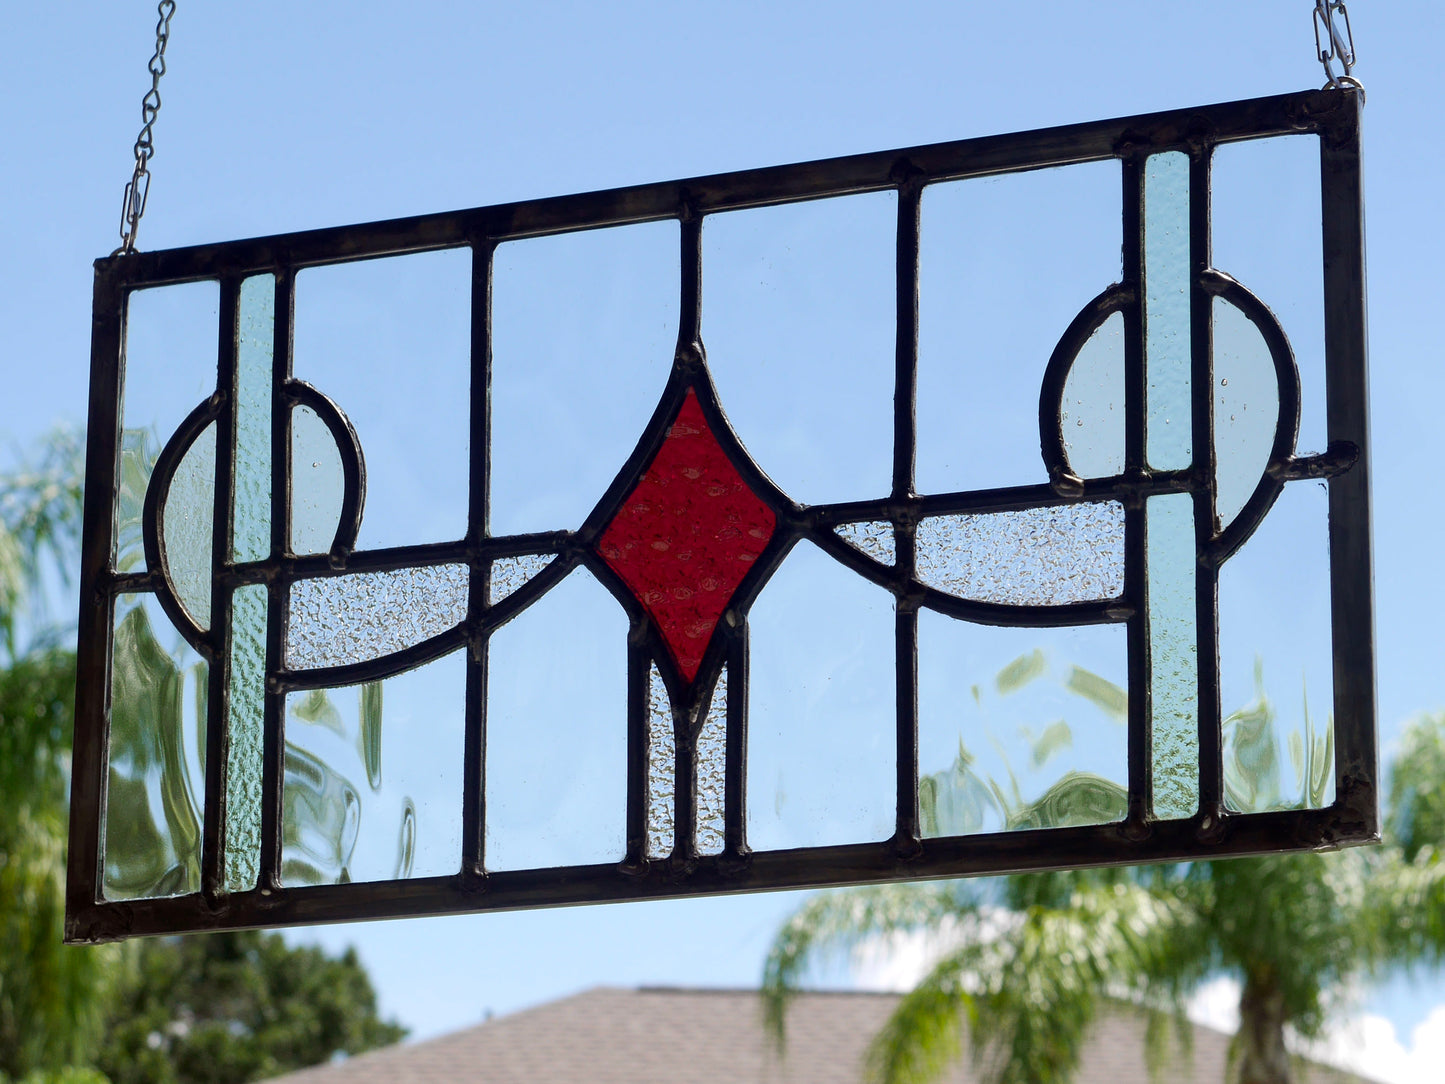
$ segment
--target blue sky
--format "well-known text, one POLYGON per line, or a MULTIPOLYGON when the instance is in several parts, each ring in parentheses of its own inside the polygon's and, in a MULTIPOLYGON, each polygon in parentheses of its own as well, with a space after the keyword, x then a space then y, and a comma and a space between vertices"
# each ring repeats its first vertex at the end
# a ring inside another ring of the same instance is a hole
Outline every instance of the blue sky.
MULTIPOLYGON (((1320 83, 1306 2, 1188 4, 1117 0, 1105 5, 828 4, 442 4, 401 12, 392 4, 183 5, 175 18, 142 248, 151 249, 507 201, 1304 89, 1320 83)), ((1445 605, 1436 556, 1445 518, 1428 472, 1445 381, 1434 323, 1445 275, 1439 256, 1441 148, 1430 121, 1445 12, 1415 0, 1353 11, 1369 105, 1365 116, 1381 736, 1387 750, 1410 715, 1445 706, 1435 617, 1445 605)), ((92 259, 112 250, 155 21, 151 3, 92 2, 7 9, 7 168, 0 245, 10 264, 0 299, 5 395, 0 401, 0 455, 13 456, 55 424, 84 421, 92 259)), ((769 934, 801 897, 774 895, 339 927, 295 934, 336 946, 355 940, 376 978, 384 1007, 423 1036, 597 983, 755 984, 769 934)), ((821 293, 753 292, 747 275, 759 259, 783 281, 799 249, 837 229, 801 215, 710 232, 723 269, 706 287, 717 334, 707 333, 721 392, 744 442, 803 500, 838 500, 851 479, 868 477, 865 439, 840 439, 817 419, 841 415, 865 438, 878 423, 867 387, 823 386, 821 401, 776 403, 745 317, 760 306, 791 357, 800 313, 816 314, 829 358, 864 351, 878 332, 868 275, 833 266, 821 293)), ((570 525, 614 470, 592 446, 629 448, 662 380, 643 365, 613 383, 557 389, 557 381, 499 383, 522 417, 556 409, 561 446, 522 426, 497 434, 528 465, 497 481, 511 529, 570 525), (539 482, 526 472, 580 472, 576 495, 530 505, 539 482)), ((646 230, 621 244, 629 271, 600 293, 546 296, 546 267, 588 268, 588 243, 497 258, 517 298, 515 341, 543 335, 555 357, 575 348, 641 358, 674 327, 673 288, 651 289, 671 272, 646 230)), ((976 331, 979 352, 1049 348, 1069 315, 1106 283, 1089 255, 1118 220, 1077 213, 1026 233, 961 232, 986 309, 1018 316, 1022 345, 976 331)), ((299 375, 309 335, 354 351, 453 357, 457 336, 430 276, 416 289, 417 342, 359 301, 392 287, 317 271, 315 319, 297 325, 299 375)), ((1264 201, 1270 221, 1294 222, 1312 206, 1289 161, 1262 153, 1220 170, 1220 209, 1264 201)), ((449 534, 448 475, 417 467, 438 489, 432 494, 377 475, 368 544, 390 544, 389 524, 449 534)), ((979 395, 940 380, 920 405, 920 422, 1006 452, 1019 433, 979 395)), ((1363 1001, 1406 1033, 1445 997, 1445 980, 1396 981, 1363 1001)), ((1218 263, 1250 283, 1288 283, 1291 263, 1227 230, 1217 237, 1218 263)), ((967 485, 1019 482, 940 436, 937 462, 920 459, 920 481, 958 463, 967 485)), ((1303 356, 1311 333, 1307 301, 1271 300, 1303 356)), ((409 451, 421 463, 455 462, 441 422, 409 451)), ((887 208, 849 215, 855 249, 874 245, 887 208)), ((313 379, 357 380, 355 368, 318 349, 313 379)), ((443 405, 454 391, 441 365, 417 393, 443 405)), ((969 329, 927 324, 922 346, 969 329)), ((1088 208, 1087 182, 1062 206, 1088 208)), ((947 237, 947 200, 935 212, 947 237)))

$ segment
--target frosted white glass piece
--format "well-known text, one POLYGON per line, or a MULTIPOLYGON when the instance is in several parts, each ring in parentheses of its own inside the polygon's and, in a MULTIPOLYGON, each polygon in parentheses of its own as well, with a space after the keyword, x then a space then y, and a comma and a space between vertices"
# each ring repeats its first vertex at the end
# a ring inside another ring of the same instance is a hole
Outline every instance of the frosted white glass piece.
POLYGON ((896 563, 896 549, 894 525, 889 521, 865 521, 844 524, 835 528, 836 533, 854 546, 881 563, 892 565, 896 563))
POLYGON ((517 590, 545 568, 555 557, 550 554, 531 554, 513 557, 499 558, 492 562, 489 595, 490 604, 495 605, 517 590))
POLYGON ((1119 502, 1095 502, 1003 512, 928 517, 917 528, 917 576, 921 582, 952 595, 972 601, 1025 605, 1056 605, 1117 598, 1124 588, 1124 512, 1119 502))
POLYGON ((468 610, 469 570, 467 565, 452 564, 302 580, 293 584, 290 593, 290 615, 285 653, 288 668, 308 669, 356 663, 397 652, 438 634, 464 621, 468 610))
POLYGON ((646 856, 655 859, 665 858, 673 851, 675 838, 675 766, 676 747, 671 702, 659 671, 655 664, 650 668, 647 746, 646 856))
POLYGON ((698 736, 696 750, 696 815, 695 838, 698 854, 721 854, 725 845, 725 790, 726 774, 727 672, 724 668, 717 680, 698 736))

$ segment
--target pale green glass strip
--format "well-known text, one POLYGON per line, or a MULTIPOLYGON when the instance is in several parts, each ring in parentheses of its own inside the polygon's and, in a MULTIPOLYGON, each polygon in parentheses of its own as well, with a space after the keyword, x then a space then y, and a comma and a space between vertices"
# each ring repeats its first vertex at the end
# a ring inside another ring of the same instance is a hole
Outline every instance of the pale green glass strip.
POLYGON ((235 561, 259 561, 271 555, 270 507, 271 491, 271 401, 275 300, 275 276, 267 274, 246 279, 241 284, 235 388, 236 392, 234 490, 234 515, 232 529, 232 550, 235 561))
POLYGON ((1185 153, 1173 151, 1148 156, 1144 172, 1144 229, 1145 343, 1147 390, 1146 452, 1149 465, 1160 470, 1185 469, 1192 463, 1190 273, 1190 159, 1185 153))
POLYGON ((224 876, 226 891, 244 891, 257 886, 261 840, 262 773, 267 590, 262 585, 248 585, 237 588, 233 595, 229 671, 229 718, 226 778, 224 876))
POLYGON ((1151 498, 1147 505, 1147 602, 1152 748, 1153 816, 1161 820, 1192 817, 1198 806, 1198 658, 1196 616, 1196 569, 1193 500, 1190 494, 1172 494, 1151 498))

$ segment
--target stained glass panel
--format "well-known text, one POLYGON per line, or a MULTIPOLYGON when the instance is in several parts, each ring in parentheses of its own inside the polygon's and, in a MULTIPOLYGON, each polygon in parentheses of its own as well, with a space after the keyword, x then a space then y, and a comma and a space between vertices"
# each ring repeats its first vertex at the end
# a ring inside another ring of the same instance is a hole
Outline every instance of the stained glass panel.
POLYGON ((1247 853, 1360 841, 1376 830, 1363 287, 1356 96, 1313 93, 354 227, 99 261, 85 573, 74 776, 69 935, 80 941, 177 930, 516 907, 1247 853), (1282 208, 1273 172, 1312 195, 1282 208))
POLYGON ((1117 501, 1030 509, 1024 511, 933 517, 922 520, 917 529, 917 569, 920 582, 964 599, 1015 605, 1051 606, 1117 598, 1124 589, 1124 513, 1117 501))

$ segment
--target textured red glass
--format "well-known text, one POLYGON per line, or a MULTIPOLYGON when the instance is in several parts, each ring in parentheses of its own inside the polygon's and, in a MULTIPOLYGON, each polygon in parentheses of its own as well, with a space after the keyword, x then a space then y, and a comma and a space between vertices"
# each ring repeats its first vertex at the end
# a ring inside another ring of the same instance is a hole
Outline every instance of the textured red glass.
POLYGON ((650 614, 681 673, 689 682, 695 677, 715 627, 747 573, 768 544, 777 523, 774 514, 750 488, 732 464, 706 420, 694 392, 690 389, 656 456, 603 533, 597 546, 602 556, 650 614))

